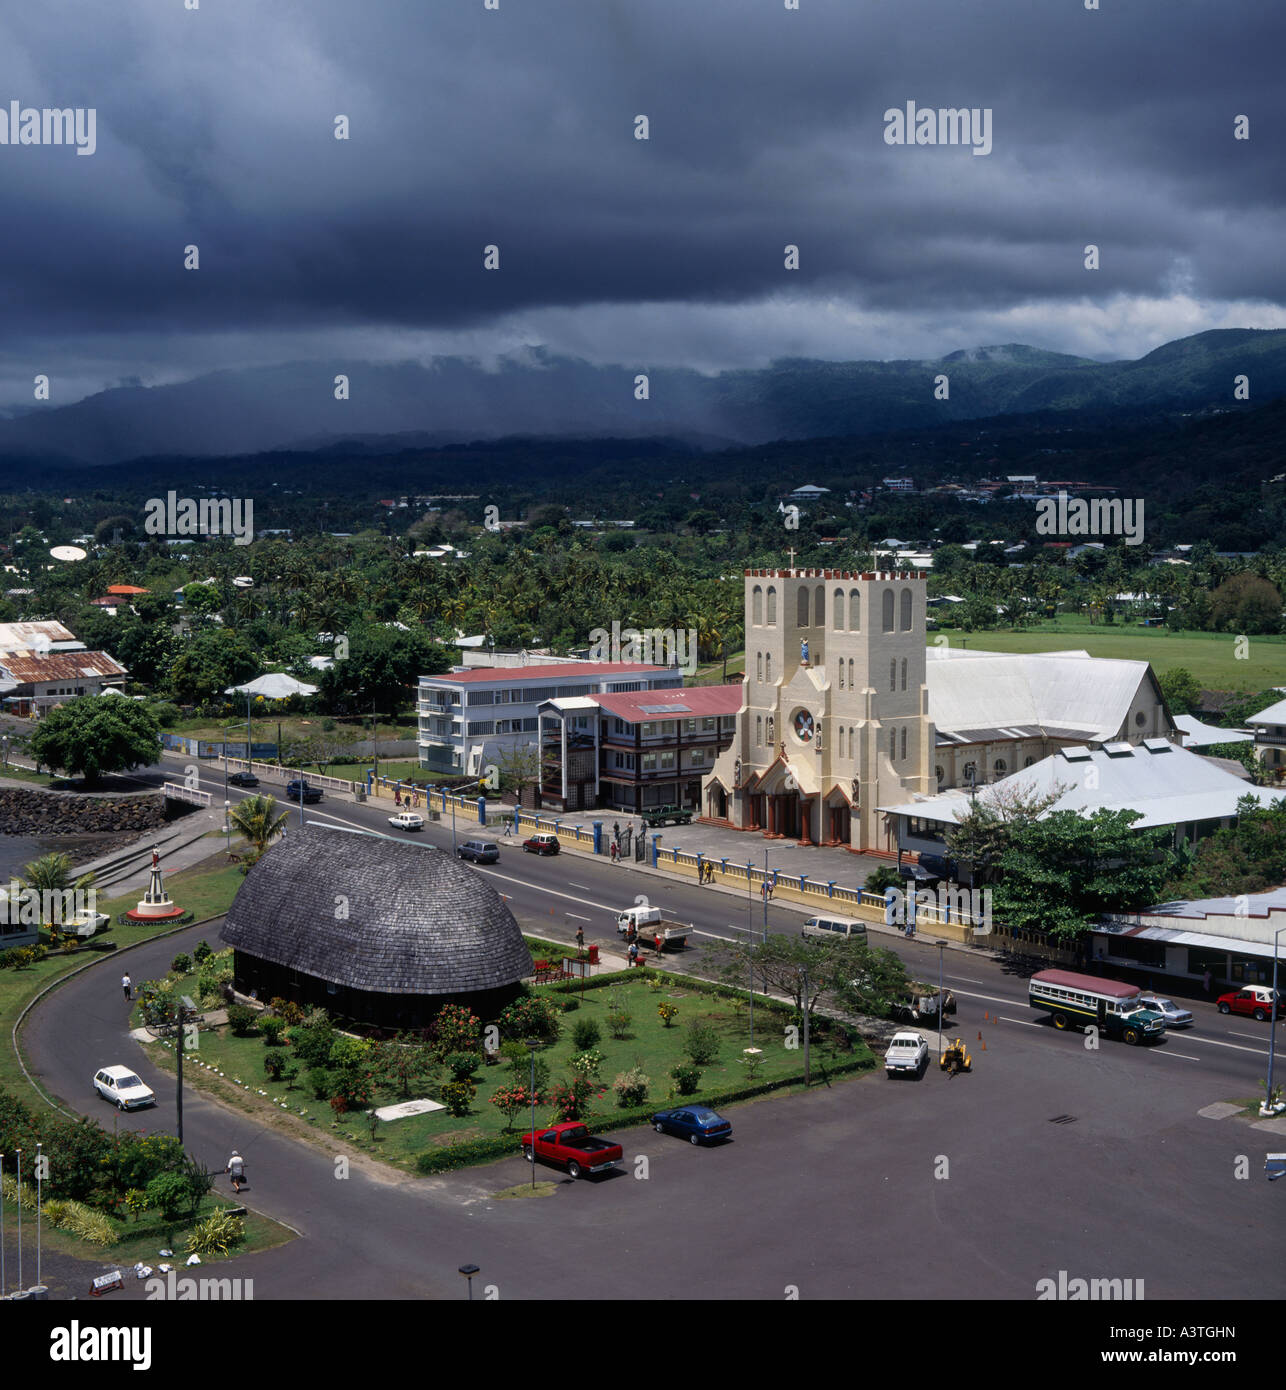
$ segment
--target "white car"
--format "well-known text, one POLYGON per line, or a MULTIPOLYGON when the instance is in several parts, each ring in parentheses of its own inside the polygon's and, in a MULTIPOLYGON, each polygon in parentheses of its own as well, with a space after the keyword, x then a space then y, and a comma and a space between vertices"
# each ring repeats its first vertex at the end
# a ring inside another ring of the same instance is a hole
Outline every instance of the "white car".
POLYGON ((919 1076, 927 1069, 929 1053, 927 1042, 918 1032, 906 1030, 894 1033, 885 1057, 886 1074, 910 1073, 919 1076))
POLYGON ((110 923, 110 915, 98 911, 69 919, 63 926, 63 932, 67 935, 73 935, 80 938, 89 938, 110 923))
POLYGON ((389 824, 395 828, 407 831, 420 830, 425 825, 424 817, 416 812, 401 812, 388 818, 389 824))
POLYGON ((1168 998, 1159 996, 1142 996, 1137 1002, 1141 1007, 1162 1014, 1167 1029, 1189 1027, 1194 1023, 1194 1015, 1189 1011, 1181 1008, 1168 998))
POLYGON ((94 1088, 99 1095, 115 1104, 122 1111, 156 1103, 155 1093, 142 1082, 140 1078, 127 1067, 117 1065, 104 1068, 96 1073, 94 1079, 94 1088))

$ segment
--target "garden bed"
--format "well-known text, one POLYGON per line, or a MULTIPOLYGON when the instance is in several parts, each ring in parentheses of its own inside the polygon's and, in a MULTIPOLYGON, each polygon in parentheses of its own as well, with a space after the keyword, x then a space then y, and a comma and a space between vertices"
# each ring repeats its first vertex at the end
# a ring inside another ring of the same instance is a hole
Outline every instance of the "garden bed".
MULTIPOLYGON (((756 997, 754 1043, 763 1051, 753 1075, 741 1059, 750 1041, 748 1008, 738 991, 638 970, 596 977, 583 996, 559 985, 535 987, 528 997, 558 1008, 559 1037, 536 1049, 537 1067, 547 1071, 548 1080, 536 1109, 537 1124, 558 1118, 554 1090, 577 1079, 570 1062, 579 1052, 572 1034, 579 1022, 597 1024, 597 1072, 589 1075, 592 1090, 582 1112, 588 1124, 603 1129, 636 1122, 679 1097, 672 1071, 688 1061, 689 1026, 696 1023, 718 1054, 703 1064, 691 1101, 717 1097, 721 1102, 802 1081, 803 1055, 791 1008, 756 997), (622 1109, 612 1088, 614 1078, 637 1067, 650 1079, 645 1098, 622 1109), (616 1019, 615 1037, 611 1014, 629 1014, 628 1025, 616 1019)), ((199 1033, 197 1051, 186 1054, 184 1079, 254 1111, 274 1112, 407 1171, 430 1171, 517 1150, 517 1135, 530 1118, 525 1105, 505 1114, 492 1098, 529 1082, 530 1067, 525 1047, 514 1059, 477 1067, 471 1076, 476 1089, 463 1114, 444 1110, 375 1125, 373 1137, 365 1110, 414 1098, 445 1099, 453 1074, 440 1062, 431 1078, 420 1077, 405 1091, 389 1072, 387 1058, 402 1051, 397 1044, 371 1045, 348 1039, 359 1050, 348 1059, 359 1071, 376 1059, 377 1076, 353 1109, 338 1109, 309 1086, 309 1067, 297 1060, 291 1042, 269 1048, 261 1035, 237 1036, 231 1024, 199 1033), (298 1066, 295 1080, 267 1078, 264 1057, 277 1053, 285 1067, 298 1066)), ((874 1056, 846 1030, 817 1019, 813 1028, 813 1080, 874 1066, 874 1056)), ((173 1043, 148 1044, 155 1059, 173 1069, 173 1043)))

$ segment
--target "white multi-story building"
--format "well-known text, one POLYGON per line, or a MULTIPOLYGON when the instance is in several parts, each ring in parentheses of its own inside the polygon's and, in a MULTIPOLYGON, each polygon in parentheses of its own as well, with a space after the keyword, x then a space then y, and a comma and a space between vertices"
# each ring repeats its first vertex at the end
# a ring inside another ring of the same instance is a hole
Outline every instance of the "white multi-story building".
POLYGON ((538 745, 538 707, 547 701, 605 694, 682 688, 683 675, 677 668, 626 662, 544 662, 511 668, 479 667, 419 678, 419 765, 427 770, 479 777, 486 765, 517 749, 538 745))

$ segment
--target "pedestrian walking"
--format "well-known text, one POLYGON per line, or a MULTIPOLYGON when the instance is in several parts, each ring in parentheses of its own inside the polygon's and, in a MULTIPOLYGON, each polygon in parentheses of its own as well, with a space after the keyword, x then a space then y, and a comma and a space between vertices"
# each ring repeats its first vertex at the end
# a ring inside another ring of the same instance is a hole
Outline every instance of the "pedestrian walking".
POLYGON ((125 973, 122 977, 121 983, 125 1000, 130 1000, 132 996, 132 982, 129 974, 125 973))
POLYGON ((613 865, 619 861, 619 848, 616 842, 612 841, 610 848, 610 858, 613 865))
POLYGON ((229 1174, 235 1192, 239 1195, 241 1189, 241 1185, 245 1180, 244 1161, 238 1151, 234 1149, 224 1171, 229 1174))
POLYGON ((1206 996, 1209 996, 1211 992, 1212 977, 1211 972, 1208 967, 1204 972, 1203 981, 1203 985, 1206 996))
POLYGON ((505 837, 512 837, 513 833, 513 825, 512 820, 506 818, 504 825, 504 829, 503 833, 505 837))
POLYGON ((628 951, 629 964, 633 966, 637 964, 638 956, 638 946, 637 941, 631 941, 628 951))

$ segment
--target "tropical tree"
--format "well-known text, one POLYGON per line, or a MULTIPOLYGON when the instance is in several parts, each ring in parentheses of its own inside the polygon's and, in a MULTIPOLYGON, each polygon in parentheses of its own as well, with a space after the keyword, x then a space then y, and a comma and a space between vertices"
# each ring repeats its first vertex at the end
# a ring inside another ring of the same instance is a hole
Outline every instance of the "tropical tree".
MULTIPOLYGON (((73 878, 73 868, 70 856, 64 852, 52 852, 41 856, 25 865, 24 872, 18 880, 22 887, 42 894, 42 901, 49 902, 45 894, 60 894, 85 892, 95 883, 95 874, 91 871, 73 878)), ((53 936, 57 937, 59 924, 51 919, 47 924, 53 936)))
POLYGON ((104 774, 156 763, 161 753, 160 731, 154 717, 145 706, 132 700, 94 695, 81 697, 49 710, 30 737, 31 752, 39 762, 94 784, 104 774))
POLYGON ((243 799, 230 810, 229 817, 233 826, 252 846, 251 864, 258 861, 269 845, 282 832, 290 810, 278 810, 276 799, 271 795, 257 794, 243 799))

